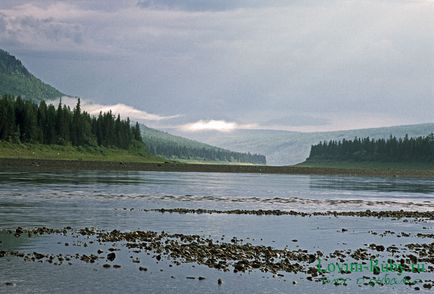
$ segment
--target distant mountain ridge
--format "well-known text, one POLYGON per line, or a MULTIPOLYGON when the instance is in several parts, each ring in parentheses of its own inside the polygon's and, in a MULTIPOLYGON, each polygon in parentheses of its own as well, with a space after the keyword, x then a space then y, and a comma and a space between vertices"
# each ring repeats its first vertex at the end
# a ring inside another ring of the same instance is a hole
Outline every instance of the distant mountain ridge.
POLYGON ((171 132, 181 136, 190 138, 216 146, 240 152, 249 152, 263 154, 267 157, 267 164, 274 165, 289 165, 303 162, 309 155, 311 145, 317 144, 321 141, 349 139, 370 137, 375 139, 382 138, 386 138, 390 136, 403 137, 407 134, 411 137, 424 136, 434 132, 434 123, 387 127, 339 131, 306 133, 277 130, 236 130, 232 132, 199 132, 193 133, 170 129, 171 132))
POLYGON ((223 148, 220 148, 194 140, 171 134, 144 126, 142 126, 141 129, 142 136, 149 150, 156 155, 160 155, 175 159, 196 160, 212 159, 215 161, 220 161, 261 164, 266 164, 266 159, 264 155, 238 152, 234 152, 223 148))
MULTIPOLYGON (((174 129, 167 129, 173 135, 149 128, 142 129, 144 139, 150 149, 161 144, 169 144, 174 147, 179 146, 189 146, 195 150, 210 149, 240 152, 245 153, 262 154, 266 156, 267 163, 271 165, 285 165, 301 163, 308 157, 311 146, 325 140, 333 140, 352 139, 356 137, 386 138, 390 136, 403 137, 407 134, 411 137, 424 136, 434 132, 434 123, 389 127, 353 130, 348 130, 328 132, 315 132, 309 133, 274 130, 236 130, 232 132, 209 132, 189 133, 174 129)), ((65 95, 50 85, 44 83, 29 72, 19 60, 7 52, 0 49, 0 95, 9 94, 33 100, 50 100, 65 95)))
POLYGON ((65 95, 63 93, 51 86, 43 82, 30 73, 19 60, 4 50, 0 49, 0 95, 9 94, 9 95, 20 96, 23 98, 37 101, 54 99, 65 95))

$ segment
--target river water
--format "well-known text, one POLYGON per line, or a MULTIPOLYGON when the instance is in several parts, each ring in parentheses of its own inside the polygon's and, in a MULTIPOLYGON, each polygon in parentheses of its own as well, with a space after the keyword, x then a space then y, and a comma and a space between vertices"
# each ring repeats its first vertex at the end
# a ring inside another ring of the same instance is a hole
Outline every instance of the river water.
MULTIPOLYGON (((163 213, 146 210, 164 208, 197 208, 223 210, 243 209, 248 210, 291 210, 309 212, 371 210, 397 210, 428 211, 434 208, 434 180, 417 178, 344 177, 338 176, 210 173, 130 172, 84 171, 86 172, 41 173, 10 172, 0 173, 0 250, 16 250, 24 252, 73 253, 96 249, 63 245, 69 237, 52 235, 28 238, 19 238, 7 233, 7 229, 40 227, 61 228, 69 226, 75 229, 94 227, 98 229, 127 231, 140 230, 200 235, 216 239, 229 240, 234 237, 274 248, 317 250, 332 252, 337 249, 350 249, 373 243, 404 245, 411 242, 430 242, 414 237, 419 232, 432 233, 432 222, 386 218, 379 220, 374 218, 336 217, 265 216, 222 214, 191 214, 163 213), (376 232, 380 234, 386 230, 411 234, 406 239, 396 235, 383 237, 371 233, 376 232)), ((113 292, 150 293, 316 293, 322 290, 333 293, 370 292, 408 292, 410 287, 403 285, 375 287, 357 285, 351 282, 347 287, 330 285, 309 281, 298 275, 286 273, 281 277, 274 277, 269 273, 254 271, 244 274, 220 271, 192 263, 171 267, 169 259, 156 264, 151 257, 143 257, 142 262, 150 269, 145 273, 137 270, 137 265, 128 262, 126 252, 119 269, 102 269, 100 264, 90 264, 75 262, 70 265, 57 265, 35 262, 27 262, 15 257, 0 258, 0 293, 109 293, 113 292), (206 277, 202 281, 185 278, 189 275, 206 277), (219 278, 224 282, 220 285, 216 284, 219 278)))

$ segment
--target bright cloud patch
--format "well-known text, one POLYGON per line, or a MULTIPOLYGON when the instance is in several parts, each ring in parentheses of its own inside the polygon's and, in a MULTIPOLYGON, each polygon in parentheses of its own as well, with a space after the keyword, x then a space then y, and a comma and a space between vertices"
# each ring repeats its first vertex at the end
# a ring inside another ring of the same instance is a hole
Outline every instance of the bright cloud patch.
MULTIPOLYGON (((167 116, 163 116, 146 112, 132 107, 124 104, 105 105, 99 104, 94 103, 88 100, 81 99, 81 108, 85 111, 92 115, 97 115, 101 112, 108 112, 111 110, 114 115, 120 114, 123 118, 129 117, 132 121, 133 120, 157 121, 171 119, 179 117, 179 115, 167 116)), ((77 98, 67 97, 62 97, 62 103, 71 107, 72 108, 76 106, 77 102, 77 98)))
POLYGON ((199 121, 181 126, 183 130, 195 132, 196 131, 213 131, 228 132, 232 131, 236 129, 245 128, 250 128, 255 127, 255 125, 249 124, 239 124, 235 122, 227 122, 223 120, 199 120, 199 121))

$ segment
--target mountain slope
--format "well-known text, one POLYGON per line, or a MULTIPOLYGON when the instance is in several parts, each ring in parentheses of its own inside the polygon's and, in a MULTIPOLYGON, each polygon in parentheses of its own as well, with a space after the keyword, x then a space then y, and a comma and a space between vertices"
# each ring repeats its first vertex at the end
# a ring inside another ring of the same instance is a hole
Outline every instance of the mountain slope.
POLYGON ((175 159, 195 160, 202 161, 213 161, 236 162, 243 163, 266 164, 266 159, 264 155, 235 152, 203 143, 197 141, 174 135, 144 126, 141 129, 143 139, 151 153, 175 159))
POLYGON ((29 72, 19 60, 5 51, 0 49, 0 95, 8 94, 34 100, 50 100, 65 95, 53 87, 44 83, 29 72))
POLYGON ((434 132, 434 123, 423 124, 365 129, 325 132, 317 132, 309 133, 271 130, 237 130, 230 133, 210 132, 189 133, 171 130, 176 134, 220 147, 241 152, 248 152, 264 154, 267 158, 267 163, 271 165, 283 165, 296 164, 302 162, 308 157, 311 145, 319 143, 320 141, 329 140, 354 139, 356 137, 386 138, 392 135, 398 137, 404 137, 407 133, 410 137, 425 136, 434 132))

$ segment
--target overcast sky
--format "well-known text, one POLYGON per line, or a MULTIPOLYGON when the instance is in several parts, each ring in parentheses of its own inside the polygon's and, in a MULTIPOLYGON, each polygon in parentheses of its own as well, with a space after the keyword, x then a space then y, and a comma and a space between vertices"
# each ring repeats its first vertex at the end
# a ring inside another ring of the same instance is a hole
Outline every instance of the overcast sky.
POLYGON ((265 128, 314 131, 359 128, 434 121, 434 1, 362 0, 358 1, 260 0, 173 0, 47 1, 0 0, 0 46, 19 58, 34 74, 68 94, 83 97, 100 105, 123 104, 133 107, 154 118, 145 122, 152 126, 178 126, 195 131, 203 129, 265 128))

